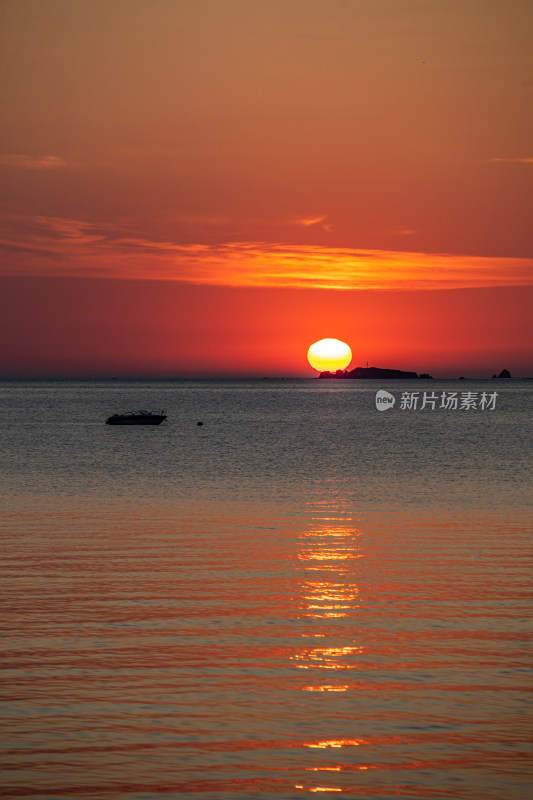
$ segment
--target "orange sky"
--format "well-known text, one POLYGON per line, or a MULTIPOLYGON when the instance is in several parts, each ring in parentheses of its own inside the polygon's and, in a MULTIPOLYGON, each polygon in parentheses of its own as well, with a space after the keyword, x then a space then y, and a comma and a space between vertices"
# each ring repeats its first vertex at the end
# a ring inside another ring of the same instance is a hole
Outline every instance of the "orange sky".
POLYGON ((345 339, 354 351, 354 362, 449 374, 484 375, 508 367, 515 374, 533 374, 529 320, 532 294, 533 66, 530 43, 533 5, 527 0, 183 0, 2 0, 1 85, 4 122, 0 136, 0 201, 2 205, 0 279, 1 329, 0 374, 313 374, 306 362, 307 346, 323 336, 345 339))

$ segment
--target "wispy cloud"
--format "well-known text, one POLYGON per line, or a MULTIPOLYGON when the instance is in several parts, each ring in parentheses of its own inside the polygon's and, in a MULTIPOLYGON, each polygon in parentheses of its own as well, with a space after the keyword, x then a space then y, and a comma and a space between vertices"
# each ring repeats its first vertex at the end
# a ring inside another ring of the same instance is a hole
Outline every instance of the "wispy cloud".
POLYGON ((326 223, 327 217, 325 216, 294 218, 240 216, 189 214, 177 216, 177 221, 194 226, 221 226, 245 228, 256 228, 261 227, 265 228, 274 226, 278 227, 283 226, 289 227, 298 226, 310 228, 313 227, 319 227, 328 231, 332 231, 330 225, 326 223))
POLYGON ((332 231, 330 224, 326 224, 326 216, 319 216, 315 217, 303 218, 295 220, 294 224, 306 227, 313 227, 318 226, 327 231, 330 232, 332 231))
POLYGON ((314 226, 321 223, 325 221, 325 216, 297 219, 294 223, 307 227, 314 226))
POLYGON ((201 244, 185 244, 139 235, 135 231, 111 225, 98 225, 84 221, 52 217, 21 218, 11 219, 11 233, 0 238, 0 246, 9 251, 10 257, 6 259, 2 274, 85 276, 179 281, 198 284, 257 287, 300 287, 343 290, 380 289, 412 290, 464 288, 517 285, 533 285, 533 258, 499 258, 451 254, 289 245, 264 242, 234 242, 215 245, 201 244))
POLYGON ((411 236, 416 234, 419 232, 415 229, 403 228, 395 228, 386 232, 387 234, 397 236, 411 236))
POLYGON ((66 161, 58 156, 50 155, 44 155, 36 156, 24 154, 5 154, 0 157, 0 165, 6 167, 34 170, 46 170, 60 168, 64 168, 68 165, 66 161))

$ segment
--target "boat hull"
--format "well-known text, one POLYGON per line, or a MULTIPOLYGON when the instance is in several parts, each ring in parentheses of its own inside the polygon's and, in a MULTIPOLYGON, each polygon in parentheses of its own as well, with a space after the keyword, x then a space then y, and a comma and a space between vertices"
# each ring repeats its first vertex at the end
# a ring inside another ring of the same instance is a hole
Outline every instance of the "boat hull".
POLYGON ((118 417, 114 418, 112 417, 106 420, 106 424, 111 425, 160 425, 166 418, 166 416, 153 415, 148 417, 118 417))

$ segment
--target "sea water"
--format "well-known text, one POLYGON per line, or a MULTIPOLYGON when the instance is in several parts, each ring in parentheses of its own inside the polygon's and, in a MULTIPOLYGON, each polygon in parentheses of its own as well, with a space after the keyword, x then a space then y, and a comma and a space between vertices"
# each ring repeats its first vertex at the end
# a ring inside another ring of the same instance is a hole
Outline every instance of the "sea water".
POLYGON ((531 381, 185 381, 26 381, 1 383, 0 439, 2 650, 0 783, 7 798, 130 800, 174 798, 303 798, 311 793, 352 798, 463 798, 467 800, 513 800, 530 796, 531 602, 531 381), (161 426, 105 426, 108 415, 141 408, 165 408, 168 418, 161 426), (443 393, 472 394, 476 407, 442 407, 443 393), (379 388, 395 396, 394 407, 378 412, 374 398, 379 388), (492 407, 480 408, 481 396, 496 392, 492 407))

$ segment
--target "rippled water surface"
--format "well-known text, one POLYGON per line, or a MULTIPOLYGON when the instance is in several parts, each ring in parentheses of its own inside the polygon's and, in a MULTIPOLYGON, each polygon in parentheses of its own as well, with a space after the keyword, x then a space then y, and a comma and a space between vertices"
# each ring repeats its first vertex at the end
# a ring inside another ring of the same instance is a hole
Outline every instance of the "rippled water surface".
POLYGON ((370 382, 279 381, 231 382, 81 382, 1 383, 0 462, 2 581, 1 783, 5 797, 141 800, 168 798, 300 798, 312 793, 352 797, 501 799, 531 796, 531 599, 531 381, 398 383, 382 387, 370 382), (401 391, 499 391, 495 410, 400 410, 401 391), (144 407, 165 408, 169 419, 160 427, 108 427, 103 422, 111 413, 144 407), (399 398, 394 409, 380 413, 373 402, 377 388, 389 389, 399 398))

